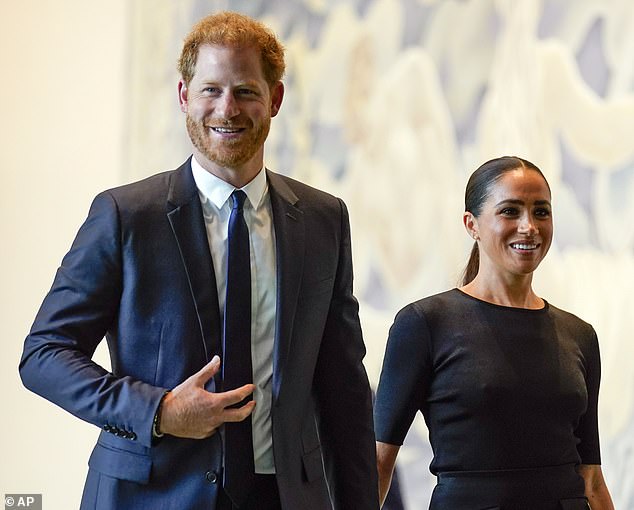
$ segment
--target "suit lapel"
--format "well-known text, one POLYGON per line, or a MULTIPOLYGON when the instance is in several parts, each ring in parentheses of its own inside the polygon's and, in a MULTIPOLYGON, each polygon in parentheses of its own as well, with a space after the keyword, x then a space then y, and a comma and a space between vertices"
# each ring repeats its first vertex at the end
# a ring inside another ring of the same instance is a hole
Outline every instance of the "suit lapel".
POLYGON ((177 242, 197 312, 207 363, 219 350, 220 327, 219 308, 216 281, 203 216, 202 208, 195 183, 191 171, 189 160, 171 175, 168 202, 168 219, 177 242))
POLYGON ((298 198, 279 175, 267 170, 271 200, 276 243, 277 292, 275 340, 273 366, 273 403, 278 398, 285 366, 290 348, 294 319, 303 271, 304 255, 305 232, 303 212, 297 207, 298 198))

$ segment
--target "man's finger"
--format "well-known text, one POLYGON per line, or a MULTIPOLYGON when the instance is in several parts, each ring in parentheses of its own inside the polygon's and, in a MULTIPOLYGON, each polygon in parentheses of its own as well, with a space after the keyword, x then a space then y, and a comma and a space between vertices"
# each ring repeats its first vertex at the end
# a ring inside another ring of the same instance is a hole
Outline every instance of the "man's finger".
POLYGON ((196 373, 192 376, 198 386, 204 386, 218 371, 220 367, 220 359, 218 355, 214 355, 210 362, 204 366, 196 373))
POLYGON ((218 403, 223 407, 227 407, 240 402, 254 392, 255 388, 255 384, 247 384, 238 388, 215 394, 218 399, 218 403))
POLYGON ((242 421, 248 417, 253 411, 256 405, 256 401, 248 401, 244 406, 237 408, 225 409, 223 412, 223 422, 238 422, 242 421))

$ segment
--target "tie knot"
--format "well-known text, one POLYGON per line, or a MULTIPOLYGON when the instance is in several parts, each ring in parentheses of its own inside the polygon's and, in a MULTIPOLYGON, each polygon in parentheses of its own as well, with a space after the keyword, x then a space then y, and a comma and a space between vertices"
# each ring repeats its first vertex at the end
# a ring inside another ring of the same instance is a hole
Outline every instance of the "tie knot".
POLYGON ((231 196, 232 200, 232 209, 236 209, 240 211, 242 210, 247 196, 245 192, 241 190, 235 189, 231 196))

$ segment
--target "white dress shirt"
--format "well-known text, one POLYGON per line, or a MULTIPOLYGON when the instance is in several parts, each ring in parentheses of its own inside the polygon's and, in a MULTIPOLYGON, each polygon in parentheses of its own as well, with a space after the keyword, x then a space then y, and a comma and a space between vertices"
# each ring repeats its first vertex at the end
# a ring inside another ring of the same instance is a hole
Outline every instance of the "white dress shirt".
MULTIPOLYGON (((275 238, 270 198, 264 167, 254 179, 241 189, 248 195, 244 207, 244 217, 249 230, 252 298, 251 317, 251 345, 254 391, 253 397, 257 404, 252 415, 255 472, 265 474, 275 473, 272 445, 271 411, 273 360, 276 308, 276 265, 275 238)), ((200 196, 216 280, 221 321, 223 321, 226 296, 227 248, 228 242, 228 226, 231 210, 230 195, 237 188, 208 172, 192 157, 191 163, 193 175, 200 196)))

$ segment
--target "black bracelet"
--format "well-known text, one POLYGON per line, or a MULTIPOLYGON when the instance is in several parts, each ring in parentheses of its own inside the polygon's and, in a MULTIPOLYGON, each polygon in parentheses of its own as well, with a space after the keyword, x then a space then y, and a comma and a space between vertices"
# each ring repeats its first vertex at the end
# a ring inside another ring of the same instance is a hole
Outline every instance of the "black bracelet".
POLYGON ((152 432, 153 436, 159 438, 165 436, 160 430, 160 424, 162 408, 164 400, 169 391, 166 391, 163 395, 160 401, 155 414, 153 422, 152 432))

